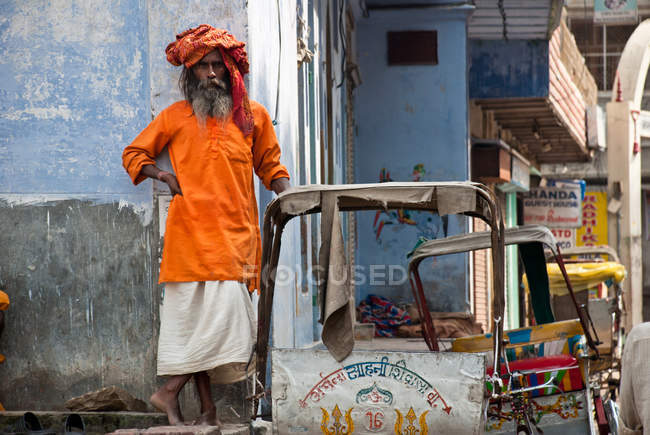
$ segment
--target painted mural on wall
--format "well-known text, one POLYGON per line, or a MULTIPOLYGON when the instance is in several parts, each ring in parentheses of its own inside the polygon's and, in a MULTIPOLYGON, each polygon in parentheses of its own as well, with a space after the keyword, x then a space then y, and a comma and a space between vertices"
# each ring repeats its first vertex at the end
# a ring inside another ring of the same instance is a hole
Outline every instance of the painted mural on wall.
MULTIPOLYGON (((429 212, 399 209, 399 210, 377 211, 374 218, 373 225, 373 232, 377 243, 385 249, 389 249, 395 245, 400 236, 400 227, 406 225, 416 228, 417 232, 416 240, 421 237, 428 239, 432 239, 443 238, 447 236, 448 228, 448 216, 439 217, 439 215, 429 212), (392 231, 387 231, 386 226, 392 226, 392 231)), ((423 178, 426 174, 425 164, 419 163, 414 165, 411 177, 413 182, 425 181, 423 178)), ((394 181, 390 175, 390 171, 386 168, 381 168, 379 175, 379 182, 387 182, 394 181)))
MULTIPOLYGON (((550 396, 541 401, 540 399, 529 399, 532 406, 532 421, 535 426, 549 423, 545 420, 550 420, 554 422, 580 419, 584 420, 586 409, 582 394, 573 393, 550 396)), ((513 421, 514 415, 513 410, 505 411, 497 404, 491 404, 488 411, 488 417, 486 428, 488 432, 505 430, 507 425, 513 421)))

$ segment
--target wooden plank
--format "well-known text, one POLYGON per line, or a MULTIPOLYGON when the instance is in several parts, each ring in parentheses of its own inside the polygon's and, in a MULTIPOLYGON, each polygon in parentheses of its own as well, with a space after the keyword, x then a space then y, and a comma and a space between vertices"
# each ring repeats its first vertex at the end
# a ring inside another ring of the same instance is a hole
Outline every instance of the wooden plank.
POLYGON ((584 115, 584 108, 582 114, 582 121, 580 116, 579 109, 574 106, 571 102, 571 98, 565 92, 563 93, 561 88, 557 87, 551 87, 551 93, 550 97, 551 103, 551 109, 557 114, 561 114, 561 118, 571 130, 575 130, 575 134, 580 138, 584 135, 584 140, 586 140, 586 131, 584 115))
POLYGON ((477 137, 481 137, 483 130, 483 112, 480 106, 471 101, 469 106, 470 110, 470 135, 477 137))
POLYGON ((490 107, 489 110, 494 110, 498 112, 500 116, 507 116, 511 115, 515 116, 534 116, 538 115, 543 116, 547 111, 547 107, 516 107, 500 108, 490 107))
MULTIPOLYGON (((502 32, 496 33, 497 32, 485 33, 471 33, 471 31, 468 35, 470 39, 479 40, 500 40, 504 38, 502 32)), ((543 39, 546 37, 545 33, 538 32, 536 33, 526 33, 508 34, 508 40, 520 40, 543 39)))
MULTIPOLYGON (((514 27, 523 27, 528 26, 532 28, 546 28, 547 24, 547 18, 543 17, 532 18, 526 17, 508 17, 506 21, 507 28, 514 27)), ((503 21, 500 15, 498 16, 484 16, 474 17, 470 22, 470 26, 503 26, 503 21)))
POLYGON ((545 103, 532 102, 528 103, 524 102, 509 102, 511 103, 503 102, 482 102, 478 104, 485 109, 490 110, 497 110, 520 109, 531 109, 544 110, 545 106, 545 103))
POLYGON ((568 93, 559 86, 551 87, 550 98, 551 104, 556 110, 563 114, 563 120, 571 124, 580 131, 585 131, 584 105, 581 111, 577 104, 568 93))
POLYGON ((584 131, 585 115, 585 105, 580 92, 574 84, 563 65, 558 60, 557 56, 551 56, 550 63, 551 74, 549 87, 551 100, 555 99, 554 103, 561 107, 576 128, 584 131))
POLYGON ((513 100, 514 101, 494 100, 477 100, 476 102, 481 106, 486 109, 490 110, 494 109, 494 110, 515 108, 530 109, 538 109, 542 110, 547 105, 543 100, 533 101, 530 102, 513 100))
MULTIPOLYGON (((532 7, 536 8, 545 7, 550 11, 550 0, 537 0, 533 2, 529 0, 504 0, 503 5, 507 13, 511 10, 516 10, 527 9, 532 7)), ((474 0, 476 6, 480 8, 498 8, 498 0, 474 0)))
MULTIPOLYGON (((586 136, 582 141, 579 134, 575 131, 574 127, 565 121, 565 125, 566 125, 568 130, 572 137, 576 142, 578 146, 583 152, 587 152, 586 143, 586 136)), ((563 118, 565 115, 556 110, 555 106, 551 106, 552 110, 556 113, 558 117, 563 118)))
MULTIPOLYGON (((553 128, 551 127, 559 128, 560 124, 556 118, 546 118, 536 117, 528 119, 519 118, 511 119, 507 120, 508 124, 514 127, 518 126, 529 125, 536 122, 539 128, 553 128)), ((497 118, 500 122, 503 119, 497 118)))
MULTIPOLYGON (((508 33, 519 34, 534 34, 532 35, 542 34, 546 35, 547 29, 547 24, 527 25, 523 20, 521 24, 513 24, 508 21, 506 26, 508 33)), ((500 33, 503 29, 502 22, 492 24, 488 23, 478 22, 479 23, 472 24, 469 30, 469 34, 478 33, 500 33)))
MULTIPOLYGON (((542 17, 546 20, 548 20, 549 12, 548 8, 540 8, 533 7, 529 8, 526 8, 511 10, 507 12, 507 19, 519 17, 529 17, 533 18, 542 17)), ((475 18, 492 17, 497 17, 501 18, 501 14, 498 8, 485 8, 478 6, 472 15, 470 21, 475 18)))
POLYGON ((584 146, 586 139, 581 137, 580 132, 573 123, 568 120, 567 116, 565 111, 559 110, 559 106, 555 111, 558 117, 563 120, 563 122, 566 128, 578 145, 584 146))

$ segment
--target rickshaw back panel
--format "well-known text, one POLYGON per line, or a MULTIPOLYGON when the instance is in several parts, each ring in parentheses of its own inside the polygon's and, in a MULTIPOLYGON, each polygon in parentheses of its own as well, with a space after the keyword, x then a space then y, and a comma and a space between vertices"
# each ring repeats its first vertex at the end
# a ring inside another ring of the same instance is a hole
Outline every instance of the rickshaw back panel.
POLYGON ((479 434, 483 431, 485 362, 485 357, 480 354, 425 352, 384 352, 356 350, 341 363, 337 363, 327 351, 308 349, 272 349, 272 401, 274 433, 292 433, 297 432, 313 434, 386 433, 436 433, 479 434))

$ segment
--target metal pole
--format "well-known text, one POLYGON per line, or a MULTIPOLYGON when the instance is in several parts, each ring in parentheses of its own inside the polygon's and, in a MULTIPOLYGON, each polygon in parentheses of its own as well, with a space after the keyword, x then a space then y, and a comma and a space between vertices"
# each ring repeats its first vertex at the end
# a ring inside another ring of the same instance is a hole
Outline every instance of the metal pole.
MULTIPOLYGON (((507 323, 506 328, 511 329, 520 327, 519 298, 518 250, 518 247, 515 245, 506 246, 507 296, 507 323)), ((506 227, 511 227, 516 226, 517 222, 516 192, 510 192, 506 194, 506 227)))
POLYGON ((603 24, 602 44, 603 50, 603 89, 605 90, 609 89, 609 85, 607 82, 607 25, 603 24))

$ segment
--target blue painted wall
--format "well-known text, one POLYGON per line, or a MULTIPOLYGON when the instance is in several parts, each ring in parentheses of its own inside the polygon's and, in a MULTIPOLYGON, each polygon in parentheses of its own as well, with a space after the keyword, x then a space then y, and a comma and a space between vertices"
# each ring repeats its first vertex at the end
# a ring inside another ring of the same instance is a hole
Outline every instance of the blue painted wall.
MULTIPOLYGON (((394 181, 435 181, 468 179, 468 108, 466 19, 471 7, 462 8, 371 11, 370 17, 358 22, 358 53, 363 82, 356 96, 356 120, 358 128, 355 152, 355 182, 364 183, 384 181, 388 178, 394 181), (397 30, 437 30, 439 65, 431 66, 387 66, 387 32, 397 30)), ((356 263, 369 277, 371 265, 392 265, 405 268, 407 262, 406 254, 413 248, 419 235, 434 238, 466 231, 465 218, 452 216, 447 220, 428 213, 415 212, 402 221, 394 214, 358 213, 356 263)), ((455 311, 464 309, 467 292, 467 264, 466 255, 437 259, 435 267, 423 266, 423 273, 431 308, 435 310, 455 311)), ((389 283, 385 278, 382 284, 372 285, 369 279, 364 283, 357 283, 356 290, 357 303, 369 293, 381 294, 399 302, 413 300, 407 281, 389 283)), ((397 275, 393 281, 400 281, 397 275)))
POLYGON ((548 41, 542 40, 471 40, 469 44, 470 60, 470 99, 493 98, 511 98, 544 97, 548 96, 549 88, 549 64, 548 41))
POLYGON ((0 181, 1 193, 134 194, 121 166, 121 153, 123 148, 149 119, 148 105, 142 103, 149 101, 149 77, 145 66, 147 59, 147 23, 146 6, 139 0, 128 0, 119 2, 70 2, 65 5, 47 2, 37 7, 18 1, 3 1, 3 21, 0 32, 3 43, 0 48, 0 181))

